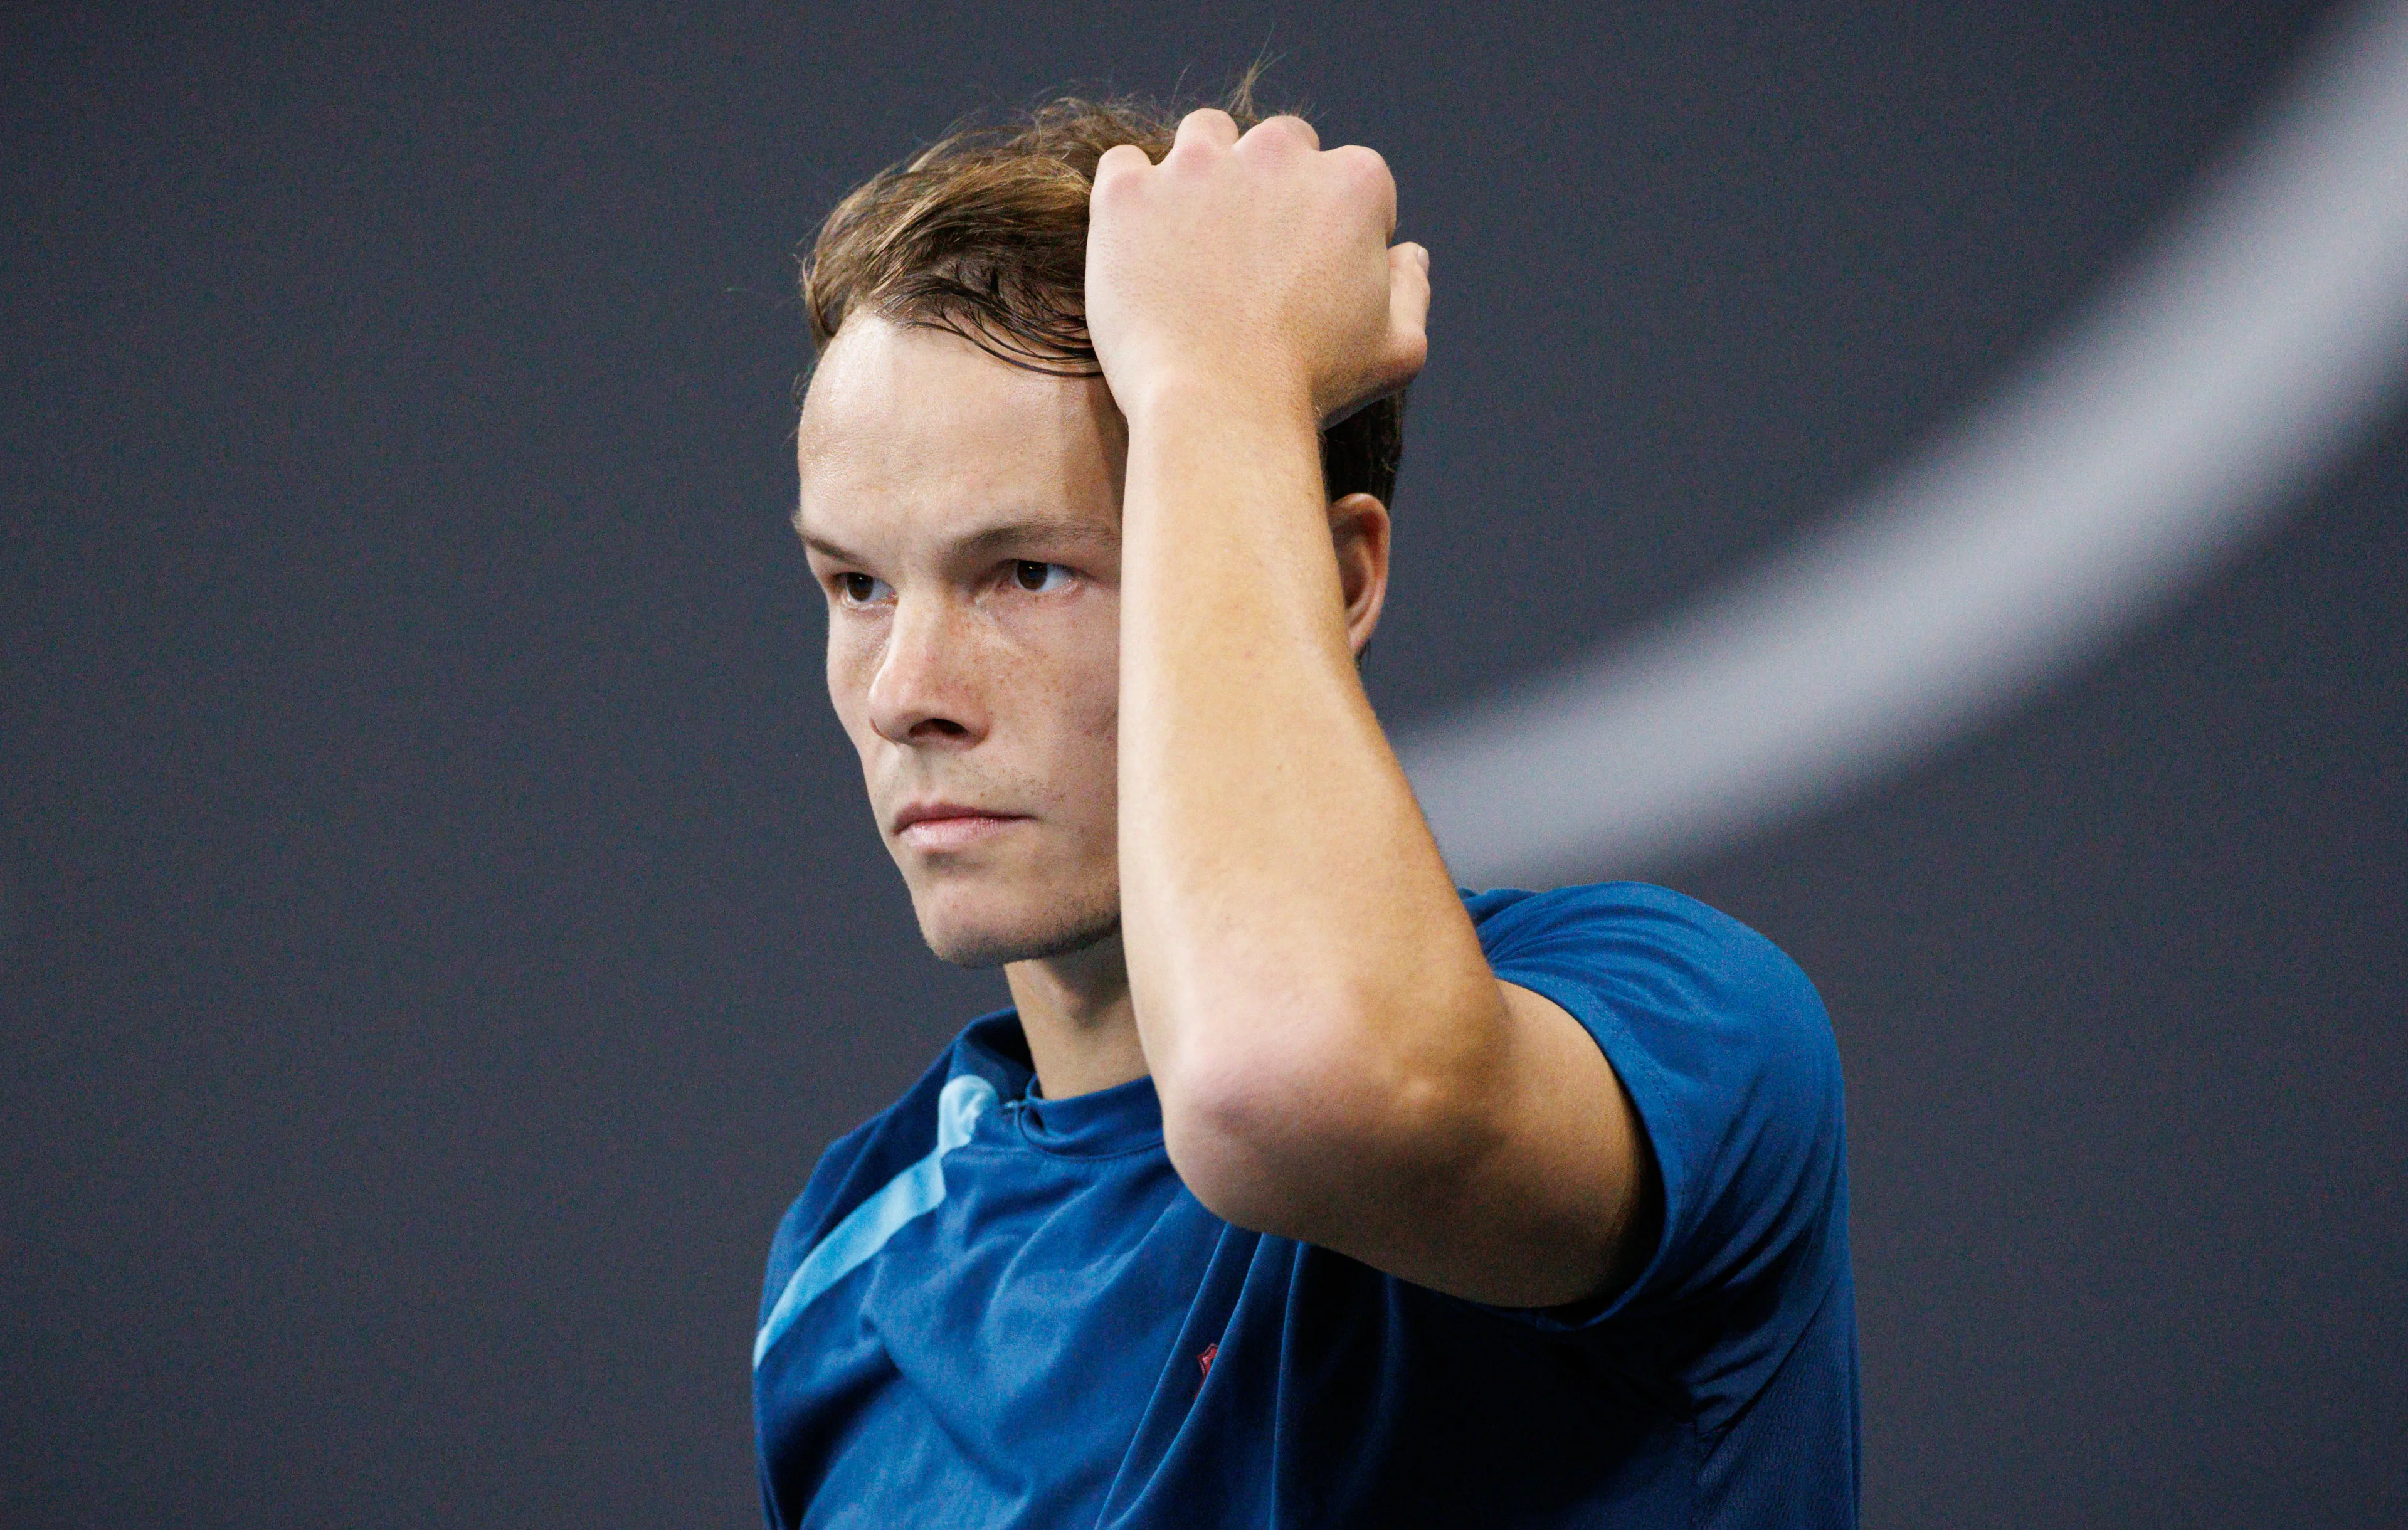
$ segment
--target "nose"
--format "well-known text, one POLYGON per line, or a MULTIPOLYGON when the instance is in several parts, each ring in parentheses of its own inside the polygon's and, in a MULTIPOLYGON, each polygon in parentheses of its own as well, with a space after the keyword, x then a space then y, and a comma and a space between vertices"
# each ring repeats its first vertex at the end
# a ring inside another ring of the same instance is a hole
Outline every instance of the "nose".
POLYGON ((898 597, 867 695, 869 723, 881 736, 896 745, 925 747, 965 747, 982 739, 989 721, 979 673, 975 622, 942 599, 898 597))

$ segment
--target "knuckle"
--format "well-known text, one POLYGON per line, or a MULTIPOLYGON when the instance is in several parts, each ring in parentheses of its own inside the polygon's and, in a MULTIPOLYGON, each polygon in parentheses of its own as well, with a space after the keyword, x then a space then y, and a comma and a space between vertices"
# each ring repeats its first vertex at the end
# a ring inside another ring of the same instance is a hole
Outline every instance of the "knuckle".
POLYGON ((1350 174, 1365 184, 1378 186, 1394 184, 1388 164, 1377 150, 1359 145, 1349 145, 1332 151, 1338 163, 1350 174))
POLYGON ((1123 144, 1109 149, 1098 158, 1093 179, 1093 193, 1098 197, 1123 195, 1140 172, 1152 165, 1142 148, 1130 144, 1123 144))

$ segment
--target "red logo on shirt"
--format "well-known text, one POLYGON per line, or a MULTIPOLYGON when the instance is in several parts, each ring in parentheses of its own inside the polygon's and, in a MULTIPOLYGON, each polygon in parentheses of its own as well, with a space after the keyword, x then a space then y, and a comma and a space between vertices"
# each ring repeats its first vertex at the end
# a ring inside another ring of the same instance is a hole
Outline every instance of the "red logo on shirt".
POLYGON ((1197 1357, 1201 1374, 1200 1380, 1208 1380, 1211 1368, 1217 1354, 1217 1342, 1207 1346, 1197 1357))

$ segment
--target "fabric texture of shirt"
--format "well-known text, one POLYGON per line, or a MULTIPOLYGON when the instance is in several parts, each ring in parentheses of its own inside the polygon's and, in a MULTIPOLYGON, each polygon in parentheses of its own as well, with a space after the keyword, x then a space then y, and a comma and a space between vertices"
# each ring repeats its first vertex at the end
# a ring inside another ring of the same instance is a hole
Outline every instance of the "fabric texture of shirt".
POLYGON ((972 1527, 1850 1526, 1857 1510, 1857 1370, 1839 1061, 1823 1006, 1799 968, 1756 933, 1687 897, 1635 883, 1465 895, 1495 974, 1562 1005, 1596 1039, 1634 1105, 1663 1182, 1662 1230, 1641 1273, 1606 1302, 1543 1311, 1501 1309, 1435 1293, 1326 1250, 1223 1223, 1186 1192, 1168 1162, 1150 1079, 1058 1101, 1034 1096, 1025 1042, 1010 1010, 975 1021, 900 1101, 829 1148, 772 1241, 754 1359, 757 1444, 769 1525, 972 1527))

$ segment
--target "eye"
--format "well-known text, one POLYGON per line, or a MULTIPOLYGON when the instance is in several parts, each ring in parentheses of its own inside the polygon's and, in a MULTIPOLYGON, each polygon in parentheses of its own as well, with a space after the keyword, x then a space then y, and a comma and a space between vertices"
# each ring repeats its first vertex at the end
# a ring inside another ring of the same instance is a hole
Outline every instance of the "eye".
POLYGON ((1031 593, 1051 593, 1066 587, 1073 576, 1070 569, 1062 565, 1025 560, 1014 562, 1012 572, 1014 582, 1023 590, 1031 593))
POLYGON ((833 582, 842 603, 849 606, 865 606, 877 603, 891 593, 883 580, 864 573, 847 572, 837 576, 833 582))

